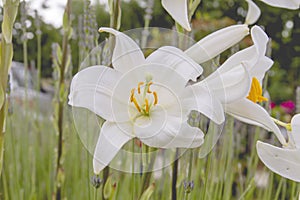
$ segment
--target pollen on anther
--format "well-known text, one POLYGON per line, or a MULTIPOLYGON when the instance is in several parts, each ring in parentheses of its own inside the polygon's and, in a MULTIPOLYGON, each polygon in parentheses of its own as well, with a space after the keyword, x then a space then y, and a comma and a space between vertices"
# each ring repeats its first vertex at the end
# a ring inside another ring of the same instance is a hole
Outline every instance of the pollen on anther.
POLYGON ((148 84, 148 88, 147 93, 152 93, 152 91, 150 91, 150 87, 153 83, 154 82, 149 82, 148 84))
POLYGON ((149 113, 149 103, 147 97, 145 100, 145 109, 146 113, 149 113))
POLYGON ((138 94, 140 94, 141 93, 140 88, 144 83, 145 82, 139 82, 138 85, 138 94))
POLYGON ((141 110, 137 101, 133 96, 132 101, 139 112, 141 112, 141 110))
POLYGON ((155 106, 158 102, 158 99, 157 94, 154 90, 153 94, 154 98, 154 104, 155 106))
POLYGON ((130 102, 133 102, 135 89, 133 88, 131 91, 130 102))

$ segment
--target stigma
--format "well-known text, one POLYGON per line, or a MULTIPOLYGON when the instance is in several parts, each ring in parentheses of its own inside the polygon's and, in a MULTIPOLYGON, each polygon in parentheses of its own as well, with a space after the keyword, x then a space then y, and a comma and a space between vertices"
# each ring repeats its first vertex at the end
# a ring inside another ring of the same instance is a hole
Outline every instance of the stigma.
POLYGON ((262 96, 262 85, 261 87, 260 83, 257 78, 253 77, 252 80, 251 88, 249 93, 247 97, 250 100, 255 103, 259 103, 264 102, 269 100, 266 97, 262 96))
POLYGON ((151 90, 150 86, 154 83, 150 80, 152 79, 146 79, 146 82, 140 82, 137 84, 137 88, 133 88, 131 91, 130 98, 130 103, 132 103, 135 107, 138 112, 143 115, 148 116, 149 116, 151 108, 158 104, 158 96, 156 92, 151 90))

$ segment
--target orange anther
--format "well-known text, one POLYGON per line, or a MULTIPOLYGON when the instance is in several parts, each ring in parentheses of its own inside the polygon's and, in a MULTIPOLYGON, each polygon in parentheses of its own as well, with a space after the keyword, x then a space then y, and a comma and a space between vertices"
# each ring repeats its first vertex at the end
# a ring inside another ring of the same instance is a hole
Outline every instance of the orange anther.
POLYGON ((149 82, 148 84, 148 88, 147 93, 152 93, 152 91, 150 91, 150 87, 153 83, 154 82, 149 82))
POLYGON ((155 106, 158 102, 158 99, 157 94, 154 90, 153 94, 154 98, 154 104, 155 106))
POLYGON ((140 88, 144 83, 145 82, 139 82, 138 85, 138 94, 140 94, 141 93, 140 88))

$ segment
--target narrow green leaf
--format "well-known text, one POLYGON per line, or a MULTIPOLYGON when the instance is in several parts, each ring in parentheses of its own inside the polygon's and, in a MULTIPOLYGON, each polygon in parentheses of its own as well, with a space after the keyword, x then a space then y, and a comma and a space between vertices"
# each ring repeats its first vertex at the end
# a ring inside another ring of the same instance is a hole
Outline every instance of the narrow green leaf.
POLYGON ((0 86, 0 109, 1 109, 4 103, 5 98, 5 94, 3 90, 2 86, 0 86))
POLYGON ((145 190, 140 199, 141 200, 149 200, 151 197, 153 193, 155 188, 155 184, 154 183, 152 184, 145 190))

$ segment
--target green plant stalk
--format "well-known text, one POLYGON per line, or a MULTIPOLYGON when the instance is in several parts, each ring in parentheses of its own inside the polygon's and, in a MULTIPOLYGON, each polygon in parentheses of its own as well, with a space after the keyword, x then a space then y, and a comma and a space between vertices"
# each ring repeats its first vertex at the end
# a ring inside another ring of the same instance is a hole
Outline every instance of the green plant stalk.
POLYGON ((175 200, 177 199, 177 191, 176 186, 177 182, 178 170, 179 157, 178 159, 179 151, 176 147, 175 158, 175 160, 173 164, 172 173, 172 185, 171 183, 172 189, 172 198, 170 199, 175 200))
POLYGON ((37 91, 40 91, 41 87, 41 57, 42 59, 41 50, 41 34, 37 34, 37 91))
MULTIPOLYGON (((187 181, 190 182, 191 180, 192 170, 193 162, 193 158, 194 154, 193 153, 193 149, 189 149, 189 153, 190 153, 189 157, 189 161, 188 176, 187 181)), ((189 195, 191 191, 187 192, 186 190, 184 193, 184 199, 188 200, 189 195)), ((187 190, 186 187, 185 189, 187 190)))
POLYGON ((112 2, 111 1, 112 6, 110 14, 110 27, 113 28, 117 30, 119 30, 121 25, 121 0, 111 0, 112 2))
POLYGON ((12 29, 18 10, 19 0, 7 0, 3 2, 3 8, 4 12, 2 26, 2 38, 0 46, 0 90, 3 92, 0 95, 0 177, 2 171, 3 161, 4 141, 6 117, 8 106, 5 93, 7 85, 8 76, 8 72, 12 61, 13 54, 12 33, 12 29))
POLYGON ((62 194, 61 190, 63 179, 61 176, 64 176, 60 173, 63 173, 62 159, 63 151, 63 129, 64 105, 66 101, 66 98, 64 94, 65 90, 65 72, 67 67, 68 57, 68 42, 70 37, 71 25, 70 19, 71 11, 71 4, 72 0, 68 0, 65 11, 64 18, 64 31, 62 49, 63 54, 62 55, 62 59, 60 67, 59 86, 58 84, 59 94, 58 116, 57 122, 58 132, 58 139, 56 169, 56 193, 55 195, 57 200, 63 199, 62 198, 62 194))

